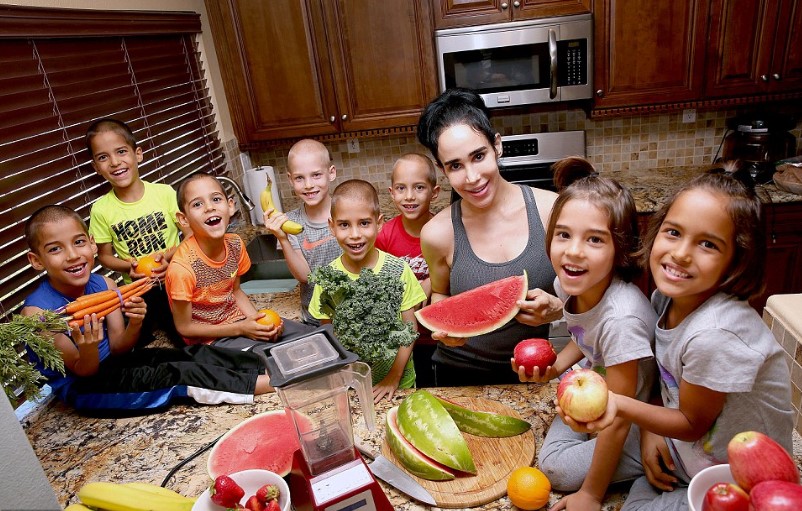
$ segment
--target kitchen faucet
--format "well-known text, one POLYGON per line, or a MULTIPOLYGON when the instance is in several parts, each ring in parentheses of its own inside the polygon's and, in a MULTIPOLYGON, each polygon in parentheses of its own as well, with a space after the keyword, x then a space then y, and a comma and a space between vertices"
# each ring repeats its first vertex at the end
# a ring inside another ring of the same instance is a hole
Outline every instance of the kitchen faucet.
POLYGON ((242 205, 243 205, 248 212, 252 211, 255 207, 255 205, 249 197, 245 194, 237 183, 233 180, 227 177, 223 176, 217 176, 218 181, 230 185, 238 196, 242 205))

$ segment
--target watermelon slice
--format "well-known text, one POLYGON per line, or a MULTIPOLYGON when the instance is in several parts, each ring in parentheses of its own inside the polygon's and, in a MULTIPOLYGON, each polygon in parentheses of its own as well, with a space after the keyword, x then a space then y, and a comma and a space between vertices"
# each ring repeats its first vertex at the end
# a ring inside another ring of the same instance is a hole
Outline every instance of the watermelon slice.
POLYGON ((207 463, 208 474, 213 479, 220 475, 226 475, 248 469, 263 469, 271 471, 283 477, 291 471, 293 454, 300 446, 294 425, 284 410, 276 410, 255 415, 247 419, 230 429, 215 445, 210 451, 207 463))
POLYGON ((467 338, 489 333, 501 327, 511 320, 519 312, 518 301, 525 299, 528 289, 527 273, 520 276, 513 276, 501 279, 450 297, 416 311, 415 315, 420 323, 433 332, 444 332, 453 337, 467 338))

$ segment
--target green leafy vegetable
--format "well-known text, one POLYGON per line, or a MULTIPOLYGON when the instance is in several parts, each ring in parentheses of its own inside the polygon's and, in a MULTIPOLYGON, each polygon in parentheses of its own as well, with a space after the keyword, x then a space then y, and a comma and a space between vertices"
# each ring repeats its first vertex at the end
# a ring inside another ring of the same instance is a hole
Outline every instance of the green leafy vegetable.
POLYGON ((61 354, 53 342, 50 333, 68 330, 63 317, 53 311, 43 311, 40 315, 30 316, 14 315, 10 322, 0 323, 0 381, 7 396, 13 403, 18 399, 15 390, 20 389, 27 397, 39 398, 41 390, 38 383, 45 381, 43 377, 31 362, 26 359, 24 348, 26 344, 37 355, 46 368, 65 372, 61 354))
POLYGON ((310 280, 322 288, 320 299, 320 312, 331 318, 335 334, 345 347, 367 361, 385 360, 394 357, 399 347, 412 345, 418 335, 413 325, 402 321, 399 313, 404 291, 403 283, 398 278, 386 273, 375 273, 369 269, 363 269, 357 280, 352 280, 344 273, 330 266, 321 266, 311 273, 310 280))

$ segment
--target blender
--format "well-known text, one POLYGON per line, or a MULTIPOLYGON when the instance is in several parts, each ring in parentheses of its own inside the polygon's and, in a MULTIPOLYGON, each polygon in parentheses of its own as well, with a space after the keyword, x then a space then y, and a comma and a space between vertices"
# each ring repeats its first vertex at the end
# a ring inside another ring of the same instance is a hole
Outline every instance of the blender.
POLYGON ((356 391, 368 431, 375 431, 375 413, 372 396, 371 372, 369 365, 358 361, 356 355, 345 350, 326 328, 321 328, 306 336, 271 347, 267 363, 271 381, 292 421, 299 439, 300 449, 295 452, 289 482, 292 503, 297 511, 391 511, 393 507, 354 446, 349 395, 349 388, 356 391))

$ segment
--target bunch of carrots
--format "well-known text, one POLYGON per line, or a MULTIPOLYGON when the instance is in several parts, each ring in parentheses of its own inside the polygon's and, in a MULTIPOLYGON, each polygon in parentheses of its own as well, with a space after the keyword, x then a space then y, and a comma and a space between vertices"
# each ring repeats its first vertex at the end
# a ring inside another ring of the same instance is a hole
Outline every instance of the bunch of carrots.
POLYGON ((84 326, 84 317, 95 313, 98 319, 102 318, 121 307, 125 301, 134 296, 141 296, 152 288, 153 282, 152 278, 144 277, 129 284, 118 287, 119 293, 114 290, 106 290, 82 296, 59 309, 55 312, 67 315, 66 320, 70 329, 84 326))

